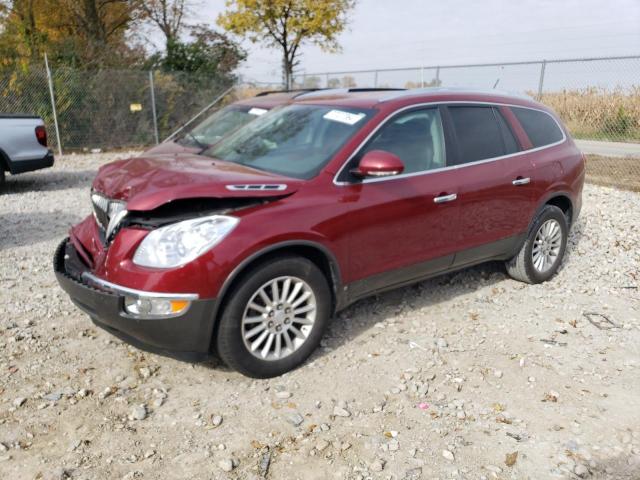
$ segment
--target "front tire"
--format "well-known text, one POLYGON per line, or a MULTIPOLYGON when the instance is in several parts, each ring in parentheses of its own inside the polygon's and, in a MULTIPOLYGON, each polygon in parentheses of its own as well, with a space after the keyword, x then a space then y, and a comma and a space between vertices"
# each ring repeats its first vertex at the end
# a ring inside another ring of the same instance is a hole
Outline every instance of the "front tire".
POLYGON ((245 375, 256 378, 269 378, 288 372, 304 362, 319 344, 331 314, 331 295, 327 281, 321 270, 312 262, 305 258, 294 256, 285 256, 271 259, 253 268, 241 277, 231 292, 222 313, 216 338, 217 352, 225 364, 245 375))
POLYGON ((566 248, 569 227, 567 219, 561 209, 552 205, 546 205, 534 221, 527 238, 517 255, 505 263, 509 275, 516 280, 531 284, 541 283, 552 277, 557 271, 562 261, 566 248))

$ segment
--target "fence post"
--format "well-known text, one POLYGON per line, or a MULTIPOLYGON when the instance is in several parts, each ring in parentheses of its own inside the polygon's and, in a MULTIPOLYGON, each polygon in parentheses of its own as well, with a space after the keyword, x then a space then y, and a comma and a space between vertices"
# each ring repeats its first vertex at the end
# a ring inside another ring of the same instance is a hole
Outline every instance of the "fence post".
POLYGON ((326 88, 329 88, 329 73, 327 73, 326 76, 326 88))
POLYGON ((438 65, 436 68, 435 83, 434 87, 439 87, 440 85, 440 68, 438 65))
POLYGON ((61 157, 62 155, 62 148, 59 129, 55 99, 53 83, 51 72, 49 68, 47 53, 45 53, 44 56, 45 63, 45 67, 47 72, 48 83, 54 121, 57 142, 58 144, 58 152, 61 157))
POLYGON ((423 89, 425 85, 424 72, 424 67, 423 65, 420 69, 421 89, 422 87, 423 89))
POLYGON ((374 88, 377 88, 378 84, 378 72, 376 69, 374 72, 374 88))
POLYGON ((154 133, 155 139, 155 143, 159 145, 159 136, 157 118, 156 101, 155 97, 154 80, 153 72, 151 69, 149 72, 149 79, 151 100, 153 120, 154 133))
POLYGON ((539 79, 538 92, 538 96, 537 100, 540 101, 542 96, 544 81, 546 65, 546 60, 543 60, 541 64, 540 76, 539 79))

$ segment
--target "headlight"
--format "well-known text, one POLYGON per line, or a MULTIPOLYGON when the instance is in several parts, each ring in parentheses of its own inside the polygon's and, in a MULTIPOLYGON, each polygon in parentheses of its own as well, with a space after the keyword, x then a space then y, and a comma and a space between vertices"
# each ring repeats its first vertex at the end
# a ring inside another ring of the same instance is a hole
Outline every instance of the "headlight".
POLYGON ((171 268, 183 265, 193 260, 214 246, 230 233, 240 220, 234 217, 219 215, 214 215, 184 221, 156 229, 147 235, 137 249, 133 259, 134 263, 141 266, 160 268, 171 268))

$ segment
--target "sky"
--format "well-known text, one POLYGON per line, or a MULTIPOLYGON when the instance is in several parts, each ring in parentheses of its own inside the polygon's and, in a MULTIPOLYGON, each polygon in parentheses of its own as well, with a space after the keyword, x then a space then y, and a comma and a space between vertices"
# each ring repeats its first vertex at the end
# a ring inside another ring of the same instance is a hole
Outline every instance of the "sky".
MULTIPOLYGON (((640 54, 640 0, 395 0, 358 0, 347 29, 340 37, 342 52, 335 54, 327 53, 314 46, 303 47, 299 73, 410 67, 425 65, 447 65, 531 60, 640 54)), ((281 77, 279 52, 244 41, 243 45, 250 55, 239 71, 245 79, 260 82, 277 82, 281 77)), ((224 8, 225 0, 196 0, 191 16, 193 21, 214 24, 217 16, 224 8)), ((640 78, 640 62, 635 73, 640 78)))

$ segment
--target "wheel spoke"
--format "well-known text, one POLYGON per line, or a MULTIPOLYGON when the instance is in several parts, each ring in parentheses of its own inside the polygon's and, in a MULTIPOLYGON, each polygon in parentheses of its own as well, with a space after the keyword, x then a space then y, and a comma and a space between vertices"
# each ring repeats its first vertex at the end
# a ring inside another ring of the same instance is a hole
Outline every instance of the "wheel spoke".
POLYGON ((269 331, 268 330, 264 330, 256 340, 252 343, 251 344, 251 351, 256 351, 263 342, 268 335, 269 335, 269 331))
POLYGON ((291 283, 291 279, 287 278, 284 282, 281 295, 280 298, 280 302, 285 302, 287 298, 289 291, 291 283))
POLYGON ((251 309, 259 312, 265 314, 268 312, 266 308, 259 305, 254 302, 250 302, 248 306, 251 309))
POLYGON ((305 291, 302 295, 298 297, 296 301, 291 304, 291 307, 295 309, 297 307, 301 304, 311 296, 311 291, 305 291))
POLYGON ((297 315, 308 312, 315 309, 315 307, 313 304, 309 304, 304 307, 299 308, 294 310, 292 314, 297 315))
POLYGON ((304 339, 306 336, 297 328, 292 325, 289 329, 295 336, 301 339, 304 339))
POLYGON ((262 349, 261 354, 263 358, 266 358, 269 353, 269 351, 273 342, 275 338, 275 334, 274 333, 270 333, 264 346, 262 349))
POLYGON ((286 347, 289 351, 289 352, 293 352, 295 349, 288 332, 284 331, 286 332, 283 332, 283 336, 285 341, 286 347))
POLYGON ((313 325, 314 321, 306 318, 295 318, 293 321, 294 323, 302 325, 313 325))
POLYGON ((287 300, 288 303, 292 303, 304 285, 300 282, 296 282, 292 291, 287 300))
POLYGON ((282 338, 283 335, 287 335, 284 333, 280 333, 276 336, 274 354, 276 358, 280 358, 281 354, 281 350, 282 338))
POLYGON ((256 335, 258 333, 267 328, 265 324, 261 322, 261 324, 253 328, 245 333, 245 338, 249 339, 256 335))
POLYGON ((277 279, 273 281, 271 285, 272 289, 272 301, 274 304, 279 302, 280 296, 279 298, 278 281, 277 279))
POLYGON ((247 317, 244 319, 244 323, 246 324, 250 324, 255 323, 262 322, 266 319, 265 318, 261 316, 256 316, 258 317, 247 317))
POLYGON ((272 304, 271 300, 266 293, 263 287, 258 292, 258 293, 260 297, 263 301, 266 307, 272 304))

